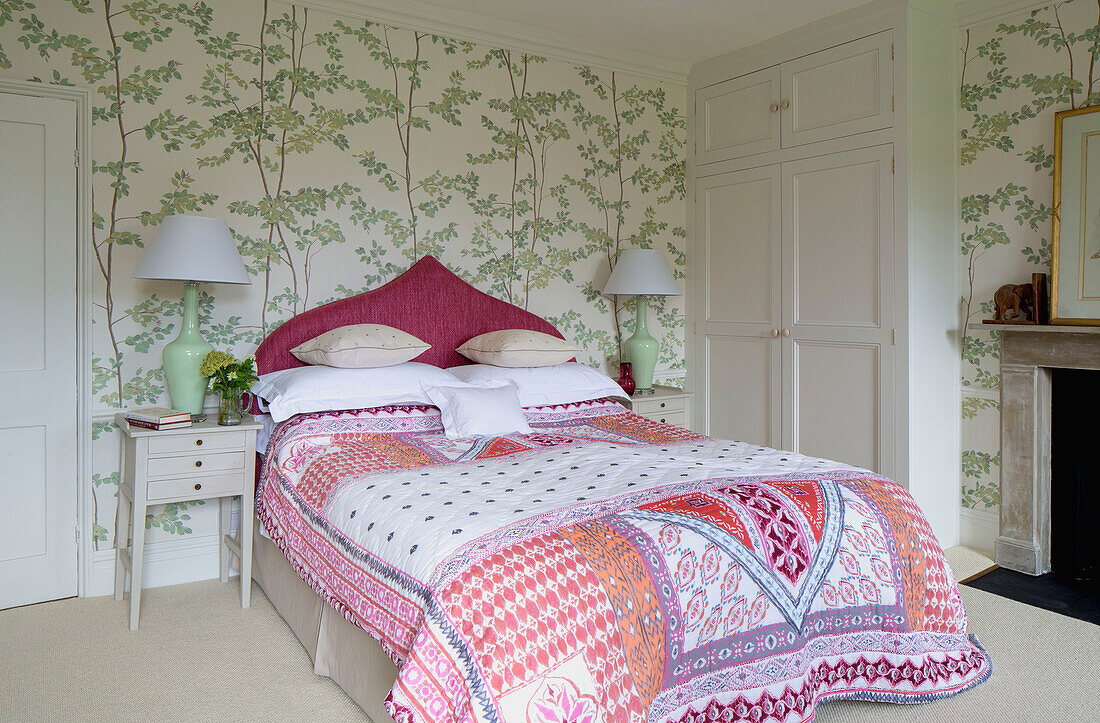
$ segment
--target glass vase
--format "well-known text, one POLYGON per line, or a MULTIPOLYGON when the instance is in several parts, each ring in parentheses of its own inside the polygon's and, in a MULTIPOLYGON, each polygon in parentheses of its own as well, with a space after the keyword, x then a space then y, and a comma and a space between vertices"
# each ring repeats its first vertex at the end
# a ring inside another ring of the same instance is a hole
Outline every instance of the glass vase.
POLYGON ((620 375, 617 382, 623 389, 627 396, 631 395, 635 392, 636 384, 632 374, 632 362, 620 362, 620 375))
POLYGON ((235 390, 219 390, 218 424, 222 426, 233 426, 241 424, 242 418, 242 402, 240 393, 235 390))

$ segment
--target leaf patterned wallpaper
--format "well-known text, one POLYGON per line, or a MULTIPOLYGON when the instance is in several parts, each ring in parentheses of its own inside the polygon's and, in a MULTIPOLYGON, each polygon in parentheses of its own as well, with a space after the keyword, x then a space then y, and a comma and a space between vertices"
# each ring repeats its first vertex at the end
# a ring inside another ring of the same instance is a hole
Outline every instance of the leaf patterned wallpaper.
MULTIPOLYGON (((992 317, 992 295, 1001 284, 1029 282, 1032 271, 1050 273, 1050 254, 1054 117, 1055 111, 1095 104, 1100 97, 1100 0, 1068 0, 965 29, 960 34, 960 172, 959 179, 962 265, 960 280, 962 318, 973 322, 992 317)), ((1000 482, 998 332, 964 329, 962 391, 962 507, 997 513, 1000 482)))
MULTIPOLYGON (((205 286, 200 300, 204 333, 215 346, 245 356, 268 332, 299 311, 384 283, 425 253, 433 254, 477 287, 546 317, 587 351, 587 361, 610 371, 623 333, 632 333, 630 307, 617 308, 599 292, 619 250, 633 245, 663 249, 680 279, 684 274, 684 87, 337 16, 275 0, 0 0, 0 73, 9 78, 88 87, 93 90, 94 325, 93 356, 94 431, 92 487, 97 550, 112 546, 118 446, 109 411, 167 401, 160 366, 162 345, 177 334, 182 285, 130 279, 144 242, 167 214, 209 214, 228 220, 253 279, 251 287, 205 286)), ((660 297, 653 313, 663 346, 657 374, 673 383, 684 380, 682 300, 660 297)), ((214 508, 198 502, 157 507, 146 521, 154 536, 216 533, 214 508)))

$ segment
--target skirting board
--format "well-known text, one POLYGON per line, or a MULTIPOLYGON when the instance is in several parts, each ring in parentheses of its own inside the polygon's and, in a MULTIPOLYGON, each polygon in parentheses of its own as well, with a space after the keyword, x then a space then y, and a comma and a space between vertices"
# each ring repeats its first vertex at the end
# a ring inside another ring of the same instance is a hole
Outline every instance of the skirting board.
MULTIPOLYGON (((189 536, 174 540, 147 543, 144 550, 143 589, 186 583, 219 577, 219 541, 217 535, 200 536, 189 536)), ((92 573, 86 593, 88 597, 113 595, 116 553, 113 549, 99 550, 93 553, 92 573)))
POLYGON ((964 508, 960 511, 960 544, 964 546, 984 553, 992 557, 994 553, 994 545, 999 533, 999 511, 982 511, 964 508))

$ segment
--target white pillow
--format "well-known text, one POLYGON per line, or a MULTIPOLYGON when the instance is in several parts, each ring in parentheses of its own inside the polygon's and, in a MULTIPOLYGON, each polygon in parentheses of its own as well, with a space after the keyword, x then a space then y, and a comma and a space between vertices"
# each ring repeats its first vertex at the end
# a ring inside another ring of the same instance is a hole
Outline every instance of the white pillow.
POLYGON ((323 333, 301 344, 290 350, 293 355, 307 364, 346 368, 370 368, 391 366, 409 361, 431 348, 431 345, 400 329, 380 324, 353 324, 339 327, 323 333))
POLYGON ((574 361, 553 366, 533 368, 508 368, 478 364, 453 367, 448 370, 461 381, 474 384, 485 384, 511 382, 517 386, 521 406, 526 407, 571 403, 606 397, 627 398, 621 387, 610 378, 589 366, 574 361))
POLYGON ((296 414, 332 410, 343 410, 403 403, 432 404, 422 388, 424 384, 453 384, 460 383, 453 375, 443 369, 422 363, 407 362, 389 367, 357 369, 343 369, 325 366, 307 366, 283 370, 261 375, 251 391, 268 402, 272 419, 278 423, 296 414))
POLYGON ((517 389, 514 384, 508 383, 491 386, 460 385, 424 385, 424 390, 434 405, 441 410, 442 421, 447 438, 454 439, 487 436, 499 436, 512 433, 532 433, 520 406, 517 389))
POLYGON ((574 358, 581 349, 573 344, 554 336, 536 331, 519 329, 507 329, 483 334, 473 337, 460 346, 456 351, 466 357, 476 362, 502 367, 540 367, 557 365, 574 358))

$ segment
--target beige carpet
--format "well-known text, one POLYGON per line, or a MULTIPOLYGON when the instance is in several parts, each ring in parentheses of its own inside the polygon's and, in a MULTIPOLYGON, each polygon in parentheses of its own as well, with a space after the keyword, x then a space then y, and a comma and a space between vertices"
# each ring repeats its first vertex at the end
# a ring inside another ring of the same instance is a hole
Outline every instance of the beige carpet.
MULTIPOLYGON (((240 610, 236 584, 210 581, 145 591, 140 629, 132 633, 127 630, 127 606, 110 598, 72 599, 0 612, 0 720, 66 721, 73 720, 367 720, 365 716, 331 680, 313 675, 309 658, 258 587, 254 587, 252 608, 240 610)), ((980 687, 951 699, 917 706, 840 702, 820 706, 817 720, 821 723, 848 721, 1100 721, 1100 627, 964 587, 963 596, 974 631, 993 657, 994 676, 980 687)), ((948 555, 957 576, 964 579, 992 564, 986 557, 956 547, 948 555)))

